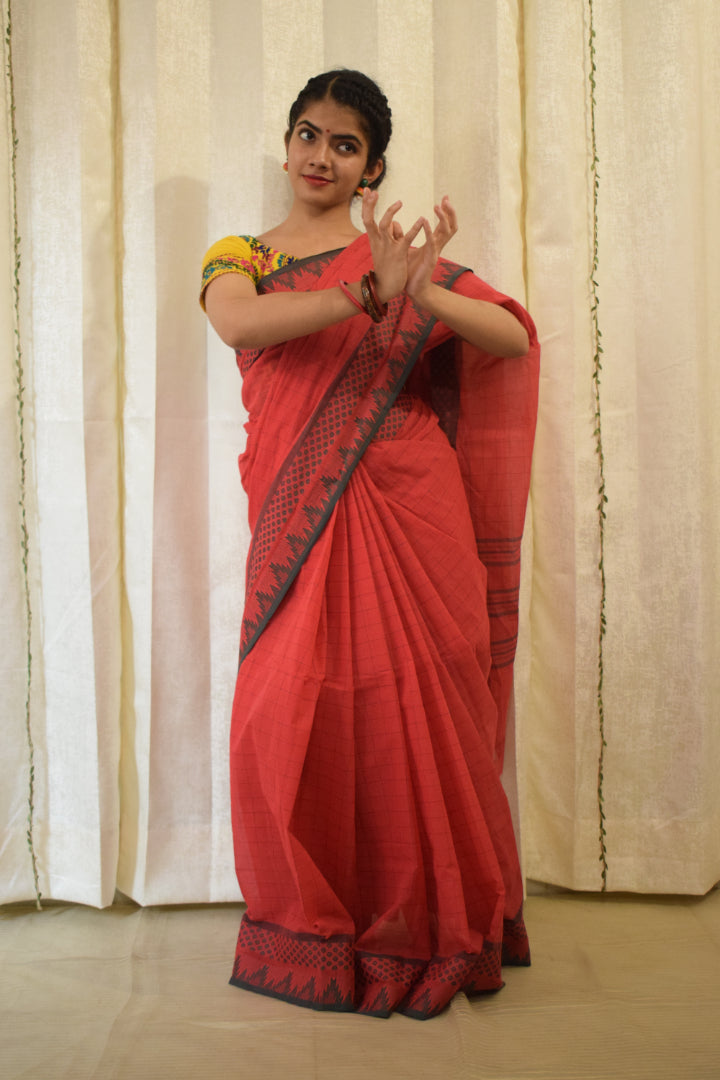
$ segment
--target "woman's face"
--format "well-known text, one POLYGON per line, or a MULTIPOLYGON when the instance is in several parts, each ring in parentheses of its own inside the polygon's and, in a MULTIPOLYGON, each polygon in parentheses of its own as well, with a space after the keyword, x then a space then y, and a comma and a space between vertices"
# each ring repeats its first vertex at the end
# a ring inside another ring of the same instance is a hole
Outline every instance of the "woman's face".
POLYGON ((368 142, 356 112, 329 99, 309 103, 301 114, 291 135, 286 140, 288 159, 288 175, 296 197, 321 207, 349 204, 362 178, 373 181, 383 169, 380 162, 368 167, 368 142))

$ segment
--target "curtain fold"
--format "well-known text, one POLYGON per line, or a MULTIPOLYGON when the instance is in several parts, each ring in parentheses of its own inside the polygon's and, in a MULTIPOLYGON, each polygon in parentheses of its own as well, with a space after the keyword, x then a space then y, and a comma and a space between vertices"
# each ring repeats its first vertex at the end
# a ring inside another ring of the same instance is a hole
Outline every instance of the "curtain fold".
POLYGON ((525 4, 526 41, 529 307, 544 321, 543 388, 533 482, 532 686, 523 752, 527 779, 527 870, 532 877, 585 890, 599 887, 598 761, 600 752, 598 693, 604 706, 606 742, 602 787, 610 889, 704 893, 718 879, 718 791, 713 775, 720 757, 717 650, 718 606, 717 452, 711 426, 718 404, 717 382, 709 378, 716 346, 718 268, 705 261, 706 237, 717 234, 718 54, 706 45, 697 48, 699 34, 718 45, 719 14, 705 2, 667 6, 594 4, 599 195, 597 204, 599 320, 602 335, 601 422, 607 501, 604 523, 607 631, 603 641, 603 685, 598 687, 600 560, 597 505, 600 480, 596 449, 589 283, 592 263, 592 194, 588 176, 590 39, 589 8, 545 1, 525 4))
MULTIPOLYGON (((3 828, 0 849, 0 874, 7 899, 19 899, 34 895, 35 888, 26 833, 29 808, 29 748, 26 732, 26 711, 33 715, 39 703, 36 693, 31 704, 27 699, 28 681, 37 639, 30 641, 26 612, 28 599, 36 600, 35 561, 29 562, 24 547, 28 528, 34 529, 36 519, 32 464, 28 446, 32 420, 26 359, 22 351, 23 342, 16 337, 17 315, 24 296, 16 293, 16 224, 13 191, 13 139, 11 106, 13 87, 6 73, 3 82, 5 104, 0 129, 0 167, 4 181, 0 186, 0 258, 4 271, 0 303, 0 451, 5 466, 0 470, 0 506, 2 514, 3 556, 0 560, 0 595, 2 599, 2 649, 0 653, 0 698, 3 704, 3 775, 0 787, 0 819, 3 828)), ((38 812, 44 807, 38 782, 34 802, 38 812)), ((42 776, 38 749, 38 776, 42 776)))
MULTIPOLYGON (((143 904, 237 900, 229 821, 226 747, 236 662, 248 533, 236 461, 244 441, 240 386, 232 355, 208 328, 196 300, 200 261, 208 243, 228 233, 261 233, 288 208, 283 139, 289 105, 310 74, 335 66, 358 66, 380 81, 391 103, 395 127, 382 203, 401 198, 406 226, 447 192, 458 209, 460 229, 447 254, 529 306, 543 343, 540 415, 524 551, 521 636, 515 693, 523 857, 529 877, 569 888, 600 889, 600 794, 604 808, 608 889, 702 894, 720 878, 720 792, 714 779, 720 757, 720 539, 717 351, 720 217, 720 12, 712 1, 510 0, 367 0, 208 0, 185 7, 170 0, 38 0, 25 5, 6 3, 12 48, 12 80, 6 72, 1 153, 0 440, 4 452, 0 685, 3 690, 0 899, 13 902, 35 894, 27 840, 28 788, 26 594, 32 611, 31 731, 35 748, 34 841, 42 895, 103 906, 120 890, 143 904), (600 485, 590 289, 596 224, 602 365, 599 392, 606 518, 597 514, 600 485), (21 491, 14 290, 13 189, 17 192, 26 487, 21 491), (606 633, 601 637, 600 529, 603 525, 606 633), (18 502, 24 503, 31 551, 25 573, 18 502), (12 176, 11 91, 18 134, 16 177, 12 176), (607 743, 599 792, 600 703, 607 743), (593 200, 592 135, 598 152, 598 202, 593 200)), ((510 754, 508 788, 517 799, 510 754)))
MULTIPOLYGON (((43 894, 100 905, 111 902, 115 890, 119 804, 117 769, 120 739, 119 676, 120 515, 117 422, 117 349, 110 22, 105 6, 83 4, 58 6, 40 3, 14 13, 12 26, 18 150, 17 184, 23 297, 20 330, 26 353, 29 450, 34 478, 34 514, 30 526, 31 561, 38 580, 33 600, 40 644, 34 655, 34 670, 43 693, 32 712, 38 794, 35 836, 43 894)), ((19 715, 13 711, 11 744, 17 740, 19 715)), ((3 636, 22 635, 22 619, 3 636)), ((21 899, 13 890, 7 899, 21 899)))

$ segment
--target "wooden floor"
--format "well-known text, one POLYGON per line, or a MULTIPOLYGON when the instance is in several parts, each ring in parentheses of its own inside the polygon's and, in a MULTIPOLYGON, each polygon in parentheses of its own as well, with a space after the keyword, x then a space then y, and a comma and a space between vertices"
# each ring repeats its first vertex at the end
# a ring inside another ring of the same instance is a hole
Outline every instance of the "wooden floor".
POLYGON ((369 1080, 433 1078, 440 1080, 562 1080, 566 1078, 712 1080, 720 1079, 720 891, 701 899, 564 894, 529 897, 525 911, 533 949, 533 968, 507 970, 504 990, 470 1002, 461 994, 441 1016, 423 1023, 395 1015, 387 1021, 348 1014, 320 1014, 229 987, 227 982, 241 908, 232 906, 144 909, 125 904, 103 911, 57 904, 39 913, 25 905, 3 909, 0 925, 0 1078, 41 1080, 101 1078, 225 1080, 369 1080))

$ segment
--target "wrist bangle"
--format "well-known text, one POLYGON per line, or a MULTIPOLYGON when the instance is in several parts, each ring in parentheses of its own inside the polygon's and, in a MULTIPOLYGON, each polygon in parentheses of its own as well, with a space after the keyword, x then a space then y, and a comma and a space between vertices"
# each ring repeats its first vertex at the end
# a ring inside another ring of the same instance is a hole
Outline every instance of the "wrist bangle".
POLYGON ((377 291, 375 270, 370 270, 367 275, 369 287, 376 307, 382 317, 388 314, 388 304, 381 304, 377 291))
POLYGON ((347 282, 343 281, 339 281, 338 286, 346 297, 347 297, 360 312, 367 314, 366 308, 358 301, 349 288, 347 282))
POLYGON ((380 305, 377 294, 372 285, 370 276, 374 273, 371 271, 362 277, 360 285, 364 303, 367 312, 375 323, 381 322, 387 312, 387 305, 380 305))

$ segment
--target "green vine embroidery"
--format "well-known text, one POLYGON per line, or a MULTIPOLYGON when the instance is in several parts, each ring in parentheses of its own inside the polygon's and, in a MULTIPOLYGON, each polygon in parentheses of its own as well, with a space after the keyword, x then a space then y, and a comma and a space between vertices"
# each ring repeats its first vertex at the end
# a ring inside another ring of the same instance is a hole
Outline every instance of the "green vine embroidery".
POLYGON ((608 871, 606 836, 606 818, 604 806, 604 768, 606 743, 603 689, 604 667, 604 640, 606 633, 606 579, 604 562, 606 506, 608 500, 606 492, 602 431, 600 390, 603 352, 598 314, 599 303, 598 274, 598 210, 599 180, 595 117, 596 111, 596 58, 593 0, 588 0, 589 24, 589 58, 591 162, 592 194, 592 265, 590 278, 591 300, 591 316, 593 351, 594 435, 598 462, 599 478, 598 501, 600 600, 598 643, 598 673, 597 694, 600 746, 599 751, 597 792, 599 820, 599 836, 602 890, 606 892, 608 871))
POLYGON ((27 672, 26 681, 25 723, 29 762, 27 839, 31 860, 37 910, 42 910, 37 863, 34 841, 34 806, 35 772, 31 716, 32 670, 32 616, 29 574, 29 539, 26 508, 27 476, 27 460, 25 448, 25 394, 22 346, 20 332, 20 271, 21 265, 17 199, 17 157, 18 141, 15 117, 15 101, 12 50, 12 1, 7 0, 5 27, 6 78, 9 107, 11 211, 14 251, 13 294, 15 347, 16 393, 18 423, 20 507, 20 524, 26 631, 27 672))

